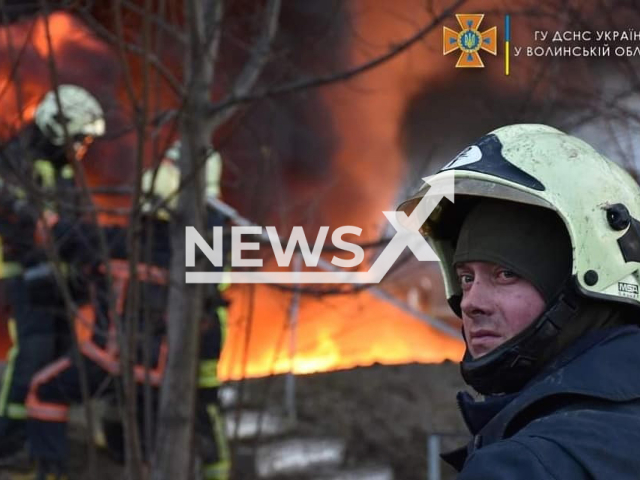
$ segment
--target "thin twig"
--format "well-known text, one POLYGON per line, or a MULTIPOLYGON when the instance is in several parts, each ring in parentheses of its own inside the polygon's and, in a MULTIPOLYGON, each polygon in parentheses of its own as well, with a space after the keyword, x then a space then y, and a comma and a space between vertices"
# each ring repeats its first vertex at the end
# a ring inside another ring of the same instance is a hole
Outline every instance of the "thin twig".
POLYGON ((421 40, 439 26, 441 22, 466 2, 466 0, 457 0, 430 22, 410 37, 391 48, 384 54, 355 67, 341 72, 318 76, 308 79, 300 79, 274 88, 262 89, 250 93, 235 88, 228 97, 219 102, 209 106, 208 114, 216 124, 220 124, 233 114, 236 105, 279 95, 292 93, 302 90, 323 86, 341 81, 347 80, 382 65, 421 40))
MULTIPOLYGON (((253 89, 262 71, 268 60, 271 50, 271 46, 277 32, 281 7, 281 0, 269 0, 265 8, 262 32, 258 40, 252 50, 252 55, 241 71, 232 88, 231 98, 241 98, 249 96, 250 91, 253 89)), ((217 110, 212 109, 208 112, 214 127, 223 123, 233 114, 235 109, 231 108, 232 104, 227 105, 229 106, 217 110)))
MULTIPOLYGON (((108 42, 117 46, 123 50, 142 56, 144 55, 144 50, 140 46, 126 42, 120 33, 113 35, 108 29, 98 22, 88 13, 82 12, 81 17, 92 29, 98 35, 108 42)), ((148 53, 147 58, 148 62, 158 71, 167 82, 178 98, 182 98, 185 93, 184 89, 171 71, 165 66, 157 55, 148 53)))
MULTIPOLYGON (((122 374, 124 401, 124 432, 125 448, 128 453, 126 460, 127 477, 134 479, 142 479, 142 464, 140 438, 137 423, 137 388, 134 372, 136 337, 138 322, 136 318, 138 307, 138 284, 136 271, 139 255, 138 225, 139 221, 137 203, 140 197, 139 190, 145 139, 145 126, 148 92, 143 84, 142 98, 139 104, 134 86, 132 74, 126 54, 124 26, 122 16, 122 0, 117 0, 113 6, 114 21, 116 30, 118 52, 125 79, 125 87, 135 115, 136 137, 136 182, 134 182, 134 207, 131 211, 127 236, 127 251, 130 281, 127 290, 127 308, 124 317, 120 319, 118 333, 120 348, 120 363, 122 374)), ((148 20, 145 15, 143 31, 143 83, 147 80, 145 71, 148 64, 148 37, 146 33, 148 20)))
MULTIPOLYGON (((54 266, 53 271, 59 288, 63 296, 68 321, 70 326, 74 357, 77 364, 81 394, 85 410, 85 415, 90 436, 88 454, 88 460, 87 471, 95 472, 96 450, 92 437, 95 432, 93 410, 90 400, 90 391, 87 376, 87 372, 83 356, 80 351, 74 326, 77 308, 67 284, 60 269, 60 259, 51 242, 52 235, 47 235, 49 240, 45 239, 50 257, 53 261, 54 266)), ((53 47, 49 23, 49 5, 47 0, 41 0, 41 4, 44 14, 43 18, 48 52, 47 60, 53 86, 55 90, 55 99, 58 111, 63 112, 61 101, 59 95, 58 86, 60 85, 53 47)), ((66 123, 62 122, 65 141, 65 147, 68 151, 72 148, 69 141, 70 138, 66 123)), ((77 160, 72 156, 73 167, 76 172, 80 170, 77 160)), ((86 193, 86 183, 83 175, 79 175, 79 180, 86 193)), ((45 207, 41 206, 40 211, 44 211, 45 207)))

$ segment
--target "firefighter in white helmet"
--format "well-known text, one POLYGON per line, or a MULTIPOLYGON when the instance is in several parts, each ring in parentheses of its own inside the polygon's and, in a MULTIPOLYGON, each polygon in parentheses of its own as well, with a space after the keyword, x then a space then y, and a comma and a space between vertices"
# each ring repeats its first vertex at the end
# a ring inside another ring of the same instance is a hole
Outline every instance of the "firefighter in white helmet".
POLYGON ((63 303, 44 249, 37 244, 35 236, 36 224, 44 207, 48 214, 57 214, 64 208, 67 215, 78 214, 73 212, 77 198, 72 163, 81 159, 92 140, 105 134, 104 111, 95 97, 84 88, 74 85, 62 85, 44 95, 36 109, 34 121, 21 130, 15 137, 0 147, 0 201, 2 213, 0 220, 2 279, 13 314, 9 326, 13 342, 4 374, 0 396, 0 463, 11 465, 23 447, 26 436, 26 412, 24 403, 30 381, 34 373, 66 348, 69 338, 63 303))
POLYGON ((106 124, 102 107, 93 95, 83 88, 75 85, 63 84, 56 89, 48 92, 38 106, 35 113, 35 124, 54 146, 62 147, 69 141, 77 148, 88 139, 99 137, 105 134, 106 124))
MULTIPOLYGON (((512 125, 495 130, 471 145, 428 180, 432 185, 453 174, 455 203, 442 199, 421 230, 440 258, 449 304, 461 319, 466 351, 460 365, 465 382, 486 398, 475 401, 467 392, 459 393, 458 402, 473 439, 467 446, 444 457, 460 472, 458 480, 539 480, 552 478, 576 480, 636 479, 640 470, 640 377, 636 371, 640 361, 639 296, 640 274, 640 188, 630 175, 581 140, 545 125, 512 125)), ((419 202, 431 190, 428 185, 399 207, 407 213, 425 206, 419 202)))
MULTIPOLYGON (((195 430, 198 438, 199 454, 203 462, 203 476, 205 480, 228 480, 230 471, 230 457, 223 422, 219 412, 218 389, 220 382, 217 372, 219 359, 227 328, 228 303, 224 296, 224 290, 228 287, 228 283, 217 285, 208 285, 206 289, 201 331, 200 360, 198 380, 198 394, 195 430)), ((142 180, 142 190, 146 198, 142 206, 143 211, 160 219, 169 221, 177 203, 177 197, 182 177, 177 163, 180 155, 180 142, 176 142, 168 151, 160 165, 155 169, 151 169, 144 173, 142 180)), ((218 152, 213 151, 208 154, 203 166, 205 181, 205 194, 207 198, 219 196, 222 167, 222 159, 218 152)), ((207 212, 206 224, 209 231, 212 227, 225 225, 227 219, 216 210, 209 208, 207 212)))
MULTIPOLYGON (((171 256, 170 225, 181 180, 179 170, 169 153, 158 166, 145 172, 142 179, 142 227, 139 232, 140 256, 135 271, 139 288, 140 321, 136 325, 151 325, 148 330, 139 332, 139 338, 146 338, 152 354, 148 371, 143 363, 136 364, 133 372, 140 383, 150 381, 155 396, 163 375, 167 358, 166 331, 166 317, 168 293, 168 270, 171 256)), ((111 288, 115 295, 116 315, 125 318, 131 271, 128 262, 129 252, 125 227, 100 227, 108 243, 109 258, 105 260, 91 247, 97 243, 97 226, 88 224, 74 225, 61 220, 52 228, 54 237, 61 239, 60 257, 78 260, 78 252, 83 252, 87 283, 93 284, 96 300, 79 311, 75 324, 79 326, 92 322, 90 335, 78 334, 80 350, 85 360, 90 393, 95 393, 107 376, 119 377, 119 348, 115 334, 115 325, 107 313, 107 262, 110 270, 111 288)), ((31 425, 28 436, 32 451, 42 473, 61 477, 65 475, 68 450, 65 427, 68 417, 68 404, 82 400, 79 388, 79 372, 72 355, 65 355, 44 368, 34 376, 26 403, 31 425)), ((206 297, 202 321, 202 337, 196 431, 203 447, 199 453, 203 460, 206 479, 227 479, 229 470, 229 459, 224 433, 217 409, 217 362, 220 352, 226 318, 226 304, 219 289, 213 288, 206 297)), ((120 422, 116 415, 105 422, 107 442, 114 452, 123 454, 120 422)), ((212 152, 207 161, 220 164, 220 156, 212 152)), ((143 405, 139 407, 140 424, 144 426, 143 405)), ((212 181, 219 182, 219 174, 212 181)))

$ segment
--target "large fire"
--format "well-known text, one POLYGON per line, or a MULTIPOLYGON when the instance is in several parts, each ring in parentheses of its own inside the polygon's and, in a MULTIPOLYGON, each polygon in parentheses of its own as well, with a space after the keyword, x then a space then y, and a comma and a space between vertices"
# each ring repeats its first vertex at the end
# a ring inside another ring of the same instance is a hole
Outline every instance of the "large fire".
POLYGON ((255 287, 254 312, 248 311, 247 302, 250 287, 237 287, 231 299, 232 303, 229 336, 218 373, 225 379, 261 376, 292 371, 300 374, 355 367, 374 363, 395 364, 411 362, 439 362, 445 359, 459 359, 462 354, 461 341, 450 338, 365 291, 346 298, 316 298, 304 296, 292 331, 289 313, 291 295, 277 295, 271 286, 255 287), (246 365, 242 362, 246 354, 246 365))
MULTIPOLYGON (((365 291, 358 294, 318 298, 302 295, 293 341, 288 327, 291 293, 264 286, 236 286, 231 289, 229 332, 220 368, 221 377, 227 379, 287 372, 307 373, 380 363, 431 362, 460 358, 463 350, 460 339, 447 336, 365 291)), ((329 88, 322 94, 340 134, 340 147, 331 172, 332 190, 321 207, 325 218, 330 218, 331 225, 358 225, 363 227, 365 240, 377 237, 386 221, 381 212, 393 207, 395 195, 405 172, 399 143, 401 116, 406 100, 431 69, 422 58, 424 45, 419 46, 348 84, 329 88)), ((86 25, 65 12, 49 16, 50 46, 42 17, 31 19, 0 29, 0 72, 5 81, 0 98, 0 138, 7 138, 32 119, 35 106, 43 94, 51 88, 47 59, 52 48, 60 77, 58 82, 82 84, 109 102, 108 129, 117 130, 130 109, 118 57, 111 47, 97 38, 86 25)), ((94 143, 84 161, 90 186, 124 185, 133 178, 136 135, 125 130, 116 137, 94 143)), ((384 46, 407 37, 415 31, 415 24, 396 21, 381 8, 371 6, 362 15, 353 7, 356 28, 365 38, 367 32, 384 46)), ((100 206, 111 208, 127 206, 127 198, 102 194, 94 197, 100 206)), ((155 109, 175 107, 176 97, 167 93, 168 87, 163 84, 155 109)), ((370 57, 373 52, 363 51, 355 41, 350 51, 350 62, 355 65, 370 57)), ((153 148, 147 142, 145 163, 151 163, 153 148)), ((110 214, 104 213, 101 218, 108 222, 110 214)), ((428 21, 424 18, 413 18, 415 22, 428 21)))
MULTIPOLYGON (((353 296, 317 299, 303 296, 296 331, 292 333, 287 323, 290 295, 280 295, 271 287, 258 287, 255 292, 255 314, 251 320, 244 307, 247 297, 238 292, 234 297, 229 341, 223 354, 220 372, 224 378, 237 378, 287 372, 307 373, 369 365, 375 362, 389 364, 412 362, 439 362, 445 359, 459 360, 464 352, 461 339, 450 337, 366 292, 353 296), (247 355, 247 365, 242 365, 243 354, 247 355), (251 321, 252 325, 248 334, 247 323, 251 321), (291 362, 291 349, 296 353, 291 362)), ((401 118, 406 101, 433 70, 424 43, 418 45, 381 67, 359 77, 351 82, 328 88, 323 93, 341 138, 331 177, 334 185, 323 199, 323 210, 329 212, 332 225, 357 225, 363 227, 363 234, 375 239, 386 219, 380 212, 393 208, 395 195, 404 173, 403 154, 399 145, 401 118)), ((391 16, 382 4, 352 2, 354 29, 364 38, 375 38, 378 49, 363 49, 362 43, 352 42, 350 52, 350 64, 361 64, 390 45, 412 35, 416 25, 429 22, 428 16, 416 1, 409 0, 413 10, 423 14, 413 17, 411 22, 391 16)))

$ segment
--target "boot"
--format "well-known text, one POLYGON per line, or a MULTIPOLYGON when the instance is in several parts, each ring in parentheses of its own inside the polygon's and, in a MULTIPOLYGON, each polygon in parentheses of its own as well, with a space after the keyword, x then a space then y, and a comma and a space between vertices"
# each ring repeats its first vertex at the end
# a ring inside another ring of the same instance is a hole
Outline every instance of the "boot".
POLYGON ((53 461, 39 460, 37 464, 35 480, 68 480, 68 476, 64 467, 60 462, 53 461))
POLYGON ((0 417, 0 468, 5 468, 21 470, 31 467, 26 446, 26 420, 20 420, 12 419, 5 417, 0 417))

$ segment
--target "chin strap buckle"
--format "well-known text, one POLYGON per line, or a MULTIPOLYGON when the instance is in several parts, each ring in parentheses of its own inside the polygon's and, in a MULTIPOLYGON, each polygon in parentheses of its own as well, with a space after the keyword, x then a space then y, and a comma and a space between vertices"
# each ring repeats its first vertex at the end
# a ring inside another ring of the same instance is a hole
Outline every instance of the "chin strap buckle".
POLYGON ((567 288, 558 298, 549 310, 546 315, 548 319, 558 331, 561 331, 567 323, 576 313, 578 309, 578 304, 576 295, 567 288))
POLYGON ((522 354, 517 354, 513 361, 511 363, 510 368, 523 368, 527 369, 532 367, 536 362, 537 359, 534 357, 522 354))

